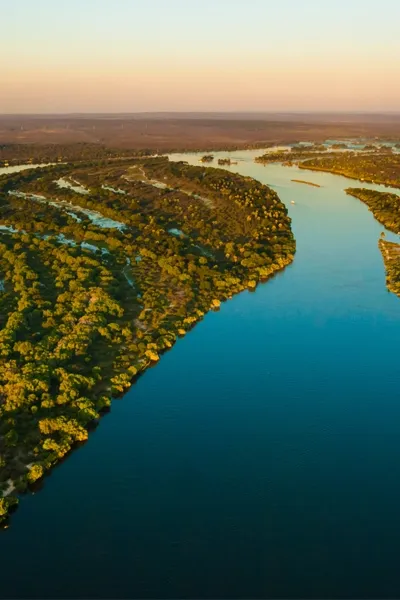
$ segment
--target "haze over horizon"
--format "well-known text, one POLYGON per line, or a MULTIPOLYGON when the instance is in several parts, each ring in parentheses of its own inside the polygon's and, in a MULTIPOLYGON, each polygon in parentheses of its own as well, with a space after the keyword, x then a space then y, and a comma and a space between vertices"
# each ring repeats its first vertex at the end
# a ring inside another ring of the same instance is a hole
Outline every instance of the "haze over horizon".
POLYGON ((282 0, 278 3, 267 0, 227 0, 194 2, 190 0, 149 0, 145 3, 126 0, 91 0, 62 3, 49 0, 7 2, 0 0, 2 11, 2 38, 0 42, 0 66, 1 78, 0 113, 122 113, 149 112, 398 112, 400 105, 400 40, 398 33, 400 3, 396 0, 343 0, 321 2, 317 0, 282 0))

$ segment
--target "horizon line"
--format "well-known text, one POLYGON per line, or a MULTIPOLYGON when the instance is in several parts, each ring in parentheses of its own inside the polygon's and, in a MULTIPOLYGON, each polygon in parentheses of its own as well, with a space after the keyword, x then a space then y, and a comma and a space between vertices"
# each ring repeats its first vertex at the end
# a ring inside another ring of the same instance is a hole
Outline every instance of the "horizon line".
POLYGON ((222 114, 226 115, 235 114, 259 114, 282 115, 310 114, 327 115, 345 115, 349 114, 354 115, 400 115, 400 110, 310 110, 302 110, 298 109, 281 111, 277 110, 255 110, 250 109, 246 110, 163 110, 141 111, 79 111, 67 112, 68 111, 59 112, 0 112, 0 117, 9 116, 61 116, 100 115, 148 115, 181 114, 200 114, 209 115, 222 114))

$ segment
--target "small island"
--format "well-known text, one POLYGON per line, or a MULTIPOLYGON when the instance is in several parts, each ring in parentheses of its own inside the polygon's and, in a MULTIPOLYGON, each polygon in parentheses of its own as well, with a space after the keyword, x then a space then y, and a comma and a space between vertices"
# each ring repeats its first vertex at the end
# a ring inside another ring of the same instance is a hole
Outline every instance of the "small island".
POLYGON ((322 187, 318 184, 311 182, 303 180, 296 179, 292 179, 291 181, 297 183, 304 184, 315 187, 319 188, 322 187))
POLYGON ((214 155, 210 154, 206 154, 200 158, 200 162, 204 163, 208 163, 213 162, 214 159, 214 155))
MULTIPOLYGON (((255 162, 263 164, 267 164, 276 162, 280 162, 285 166, 290 166, 297 164, 310 158, 321 157, 322 151, 315 147, 298 146, 287 150, 278 150, 267 152, 264 154, 255 158, 255 162)), ((327 150, 324 145, 324 158, 329 155, 326 151, 327 150)), ((330 155, 334 155, 331 152, 330 155)))
MULTIPOLYGON (((302 147, 302 151, 307 152, 325 152, 329 149, 323 144, 310 144, 312 145, 302 147)), ((296 149, 299 150, 299 148, 296 149)))
POLYGON ((333 143, 330 147, 331 149, 338 150, 343 150, 348 149, 348 145, 345 143, 339 142, 337 143, 333 143))
POLYGON ((311 143, 311 144, 304 145, 306 144, 301 144, 292 146, 291 151, 294 152, 299 152, 303 153, 312 152, 316 152, 318 153, 327 151, 327 147, 323 144, 311 143))
POLYGON ((166 157, 139 158, 117 157, 106 158, 104 149, 99 157, 86 155, 72 161, 0 176, 0 521, 4 524, 19 498, 73 450, 86 441, 91 431, 110 408, 113 399, 124 394, 136 380, 211 310, 218 310, 222 303, 243 290, 253 289, 292 262, 296 250, 288 211, 274 190, 254 180, 225 170, 169 161, 166 157))

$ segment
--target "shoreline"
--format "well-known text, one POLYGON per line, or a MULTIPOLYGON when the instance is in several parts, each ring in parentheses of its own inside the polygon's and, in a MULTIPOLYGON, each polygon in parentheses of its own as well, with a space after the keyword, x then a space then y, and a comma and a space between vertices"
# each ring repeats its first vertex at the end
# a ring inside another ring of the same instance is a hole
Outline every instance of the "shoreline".
MULTIPOLYGON (((112 409, 112 404, 117 400, 123 400, 142 376, 150 369, 155 367, 163 355, 168 352, 172 351, 177 341, 185 336, 201 322, 208 313, 213 312, 219 312, 222 303, 232 299, 245 291, 256 292, 259 285, 264 285, 294 262, 294 256, 289 260, 282 260, 281 264, 277 263, 270 265, 271 273, 257 282, 255 286, 249 285, 249 281, 244 287, 227 298, 217 301, 221 304, 212 306, 204 315, 194 320, 186 330, 177 330, 175 341, 171 343, 171 346, 157 351, 158 359, 150 359, 145 367, 136 373, 129 382, 129 386, 122 392, 115 394, 111 399, 110 405, 99 411, 99 417, 88 423, 87 427, 88 437, 84 440, 75 442, 67 453, 62 456, 52 467, 44 472, 42 476, 30 485, 23 491, 18 491, 16 484, 11 478, 7 480, 7 487, 0 497, 0 532, 8 528, 10 515, 17 510, 19 502, 20 496, 28 495, 33 492, 33 489, 44 484, 46 478, 51 476, 52 472, 66 460, 74 452, 90 440, 90 433, 95 430, 102 420, 112 409), (3 515, 1 510, 5 508, 7 512, 3 515)), ((196 311, 189 318, 195 319, 196 311)), ((174 333, 172 330, 168 333, 174 333)))
POLYGON ((380 238, 378 245, 381 252, 385 269, 386 281, 386 286, 388 291, 396 295, 400 298, 400 245, 380 238))
POLYGON ((298 166, 300 169, 313 171, 318 172, 324 172, 340 176, 357 181, 362 183, 366 183, 378 185, 382 185, 388 187, 396 188, 400 189, 400 185, 396 185, 395 183, 388 183, 384 181, 380 180, 375 180, 368 178, 361 178, 349 175, 339 171, 333 169, 329 169, 321 167, 311 166, 304 166, 304 163, 299 163, 298 166))
MULTIPOLYGON (((388 216, 390 214, 396 218, 400 219, 395 212, 390 213, 390 212, 386 206, 385 213, 381 214, 381 209, 372 202, 371 204, 370 198, 381 197, 389 198, 394 197, 394 202, 400 201, 400 196, 389 192, 380 192, 371 190, 364 188, 347 188, 343 191, 348 195, 355 198, 365 204, 376 220, 388 230, 397 235, 400 235, 400 221, 398 224, 393 222, 388 216)), ((395 210, 395 208, 391 210, 395 210)))
MULTIPOLYGON (((296 246, 287 209, 274 190, 255 180, 215 168, 191 167, 162 158, 145 160, 133 165, 146 181, 128 182, 119 165, 114 176, 109 163, 94 173, 83 165, 57 165, 37 174, 32 170, 2 180, 5 193, 23 188, 23 196, 8 193, 9 213, 6 222, 14 223, 16 217, 29 228, 26 241, 16 233, 5 235, 0 241, 8 252, 3 254, 1 270, 9 269, 7 259, 26 246, 26 260, 39 260, 29 238, 35 237, 36 228, 51 223, 56 232, 64 231, 65 214, 50 204, 29 203, 29 194, 46 191, 53 194, 59 173, 79 180, 89 190, 97 189, 99 182, 119 189, 116 177, 125 194, 107 192, 106 199, 112 197, 112 207, 105 213, 110 219, 119 214, 126 226, 123 230, 108 228, 105 233, 90 223, 93 239, 102 240, 113 252, 99 253, 60 243, 56 236, 49 236, 40 248, 40 264, 50 266, 38 271, 40 277, 57 277, 59 264, 68 265, 65 278, 48 300, 49 324, 42 319, 28 331, 31 337, 41 332, 45 345, 40 342, 36 351, 41 353, 38 365, 48 370, 53 363, 63 365, 51 390, 46 380, 30 406, 22 401, 14 406, 15 424, 3 433, 16 443, 6 447, 0 507, 0 523, 7 522, 7 515, 17 504, 19 495, 29 491, 87 439, 115 399, 123 397, 141 375, 212 310, 219 310, 221 303, 246 290, 253 291, 293 262, 296 246), (28 409, 30 413, 30 430, 40 439, 34 446, 19 432, 28 409), (160 204, 155 210, 161 222, 157 224, 152 213, 144 213, 136 198, 152 207, 155 199, 160 204), (135 290, 126 278, 126 264, 134 266, 135 290), (167 224, 184 228, 187 235, 177 238, 167 224), (78 272, 82 275, 70 290, 68 281, 78 272), (75 297, 80 299, 72 315, 66 320, 75 297), (202 176, 188 193, 193 175, 202 176), (162 189, 153 189, 155 180, 163 180, 162 189), (74 351, 63 355, 65 344, 70 344, 74 351), (169 198, 172 188, 176 197, 171 209, 169 198), (90 366, 85 367, 80 357, 84 353, 90 366), (202 201, 208 194, 214 205, 202 201), (144 236, 136 243, 133 233, 144 236), (275 225, 266 219, 272 212, 275 225), (63 293, 60 305, 58 289, 63 293), (203 230, 199 223, 209 223, 203 230), (275 234, 279 225, 281 238, 275 234), (47 346, 48 334, 53 341, 47 346)), ((105 211, 102 199, 92 192, 84 197, 66 187, 56 193, 71 199, 73 207, 90 205, 90 210, 105 211)), ((32 308, 42 305, 41 287, 30 287, 29 280, 22 290, 30 300, 32 308)), ((18 355, 18 373, 25 368, 30 346, 23 346, 18 355)), ((6 396, 0 415, 6 419, 12 407, 6 396)), ((81 235, 82 224, 74 221, 70 236, 81 235)), ((8 372, 3 360, 0 365, 7 384, 8 372)), ((15 280, 9 277, 6 286, 14 290, 15 280)), ((16 307, 11 307, 8 315, 13 317, 16 307)), ((13 352, 12 339, 7 352, 13 352)))

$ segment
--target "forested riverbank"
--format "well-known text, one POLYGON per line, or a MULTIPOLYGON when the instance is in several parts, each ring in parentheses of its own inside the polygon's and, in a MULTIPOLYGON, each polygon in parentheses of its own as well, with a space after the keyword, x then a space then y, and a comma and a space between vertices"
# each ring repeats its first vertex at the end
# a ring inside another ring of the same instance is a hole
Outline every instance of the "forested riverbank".
POLYGON ((400 297, 400 244, 398 244, 381 239, 379 242, 379 246, 383 257, 386 273, 386 284, 389 291, 400 297))
POLYGON ((347 188, 344 192, 364 202, 377 220, 391 231, 395 233, 400 233, 400 196, 396 194, 383 192, 364 188, 347 188))
MULTIPOLYGON (((313 146, 295 147, 278 151, 269 151, 262 155, 255 158, 255 162, 265 165, 279 162, 285 167, 295 166, 300 169, 318 172, 328 172, 332 174, 359 180, 368 184, 400 187, 400 155, 393 152, 397 145, 367 145, 357 152, 351 151, 343 144, 332 143, 331 148, 342 151, 326 153, 316 152, 320 148, 313 146)), ((345 188, 346 193, 364 202, 377 220, 389 230, 396 234, 400 234, 400 195, 393 193, 365 187, 361 188, 345 188)), ((388 289, 398 295, 399 263, 398 245, 381 240, 379 244, 384 260, 386 272, 386 280, 388 289)), ((292 179, 293 182, 319 186, 299 179, 292 179)))
POLYGON ((5 520, 9 509, 17 500, 16 493, 27 490, 78 444, 86 441, 89 431, 111 404, 111 399, 127 390, 135 378, 152 364, 210 310, 242 290, 254 288, 293 260, 295 245, 287 210, 274 191, 254 180, 221 170, 170 162, 165 158, 129 160, 93 160, 24 171, 0 177, 0 329, 0 392, 3 399, 0 408, 0 520, 5 520))
POLYGON ((317 171, 325 171, 366 182, 396 187, 400 187, 400 154, 392 152, 391 148, 385 150, 365 153, 359 152, 342 152, 327 156, 318 157, 314 157, 299 163, 299 168, 317 171))
MULTIPOLYGON (((396 442, 398 370, 399 298, 385 289, 383 261, 377 242, 383 229, 361 201, 343 193, 350 181, 321 171, 309 177, 322 187, 313 188, 290 181, 304 177, 304 171, 274 163, 264 166, 253 161, 259 151, 229 153, 232 162, 225 173, 257 179, 275 189, 288 208, 296 241, 296 261, 254 292, 238 293, 219 313, 209 312, 200 325, 179 341, 152 369, 147 369, 120 402, 113 402, 111 412, 85 445, 64 460, 34 497, 20 495, 20 506, 7 531, 1 533, 3 597, 176 597, 295 596, 300 589, 303 596, 332 597, 347 589, 351 597, 383 596, 391 596, 398 587, 397 564, 392 540, 398 538, 397 515, 398 479, 387 475, 396 471, 400 458, 396 442), (373 532, 365 527, 365 515, 376 520, 373 532), (286 564, 298 565, 288 580, 286 564), (383 490, 384 510, 375 511, 383 490), (37 577, 45 563, 47 577, 37 577), (354 584, 347 588, 350 568, 354 584), (98 569, 100 559, 108 569, 98 569), (344 538, 354 541, 343 545, 344 538)), ((137 198, 147 197, 143 210, 168 187, 162 172, 148 172, 151 188, 141 183, 147 177, 136 167, 117 177, 117 165, 100 183, 117 191, 90 210, 112 209, 117 196, 128 204, 135 188, 137 198)), ((211 208, 219 196, 187 181, 181 184, 186 199, 211 208)), ((58 173, 53 179, 74 180, 92 193, 98 169, 95 165, 87 171, 58 173)), ((188 241, 189 230, 182 219, 162 224, 172 230, 171 241, 188 241)), ((63 191, 56 184, 53 199, 89 202, 90 195, 63 191)), ((203 153, 173 156, 170 160, 187 161, 198 169, 203 153)), ((139 252, 131 265, 119 265, 134 282, 138 276, 139 252)), ((85 236, 92 235, 93 224, 82 212, 74 213, 86 223, 85 236)), ((111 237, 105 228, 98 232, 109 239, 120 236, 116 227, 111 237)), ((385 241, 398 242, 398 236, 387 231, 385 241)), ((215 151, 214 165, 228 153, 215 151)), ((116 212, 107 216, 115 221, 126 221, 116 212)), ((48 192, 30 189, 29 193, 46 197, 48 192)), ((86 242, 103 248, 100 238, 86 242)))

